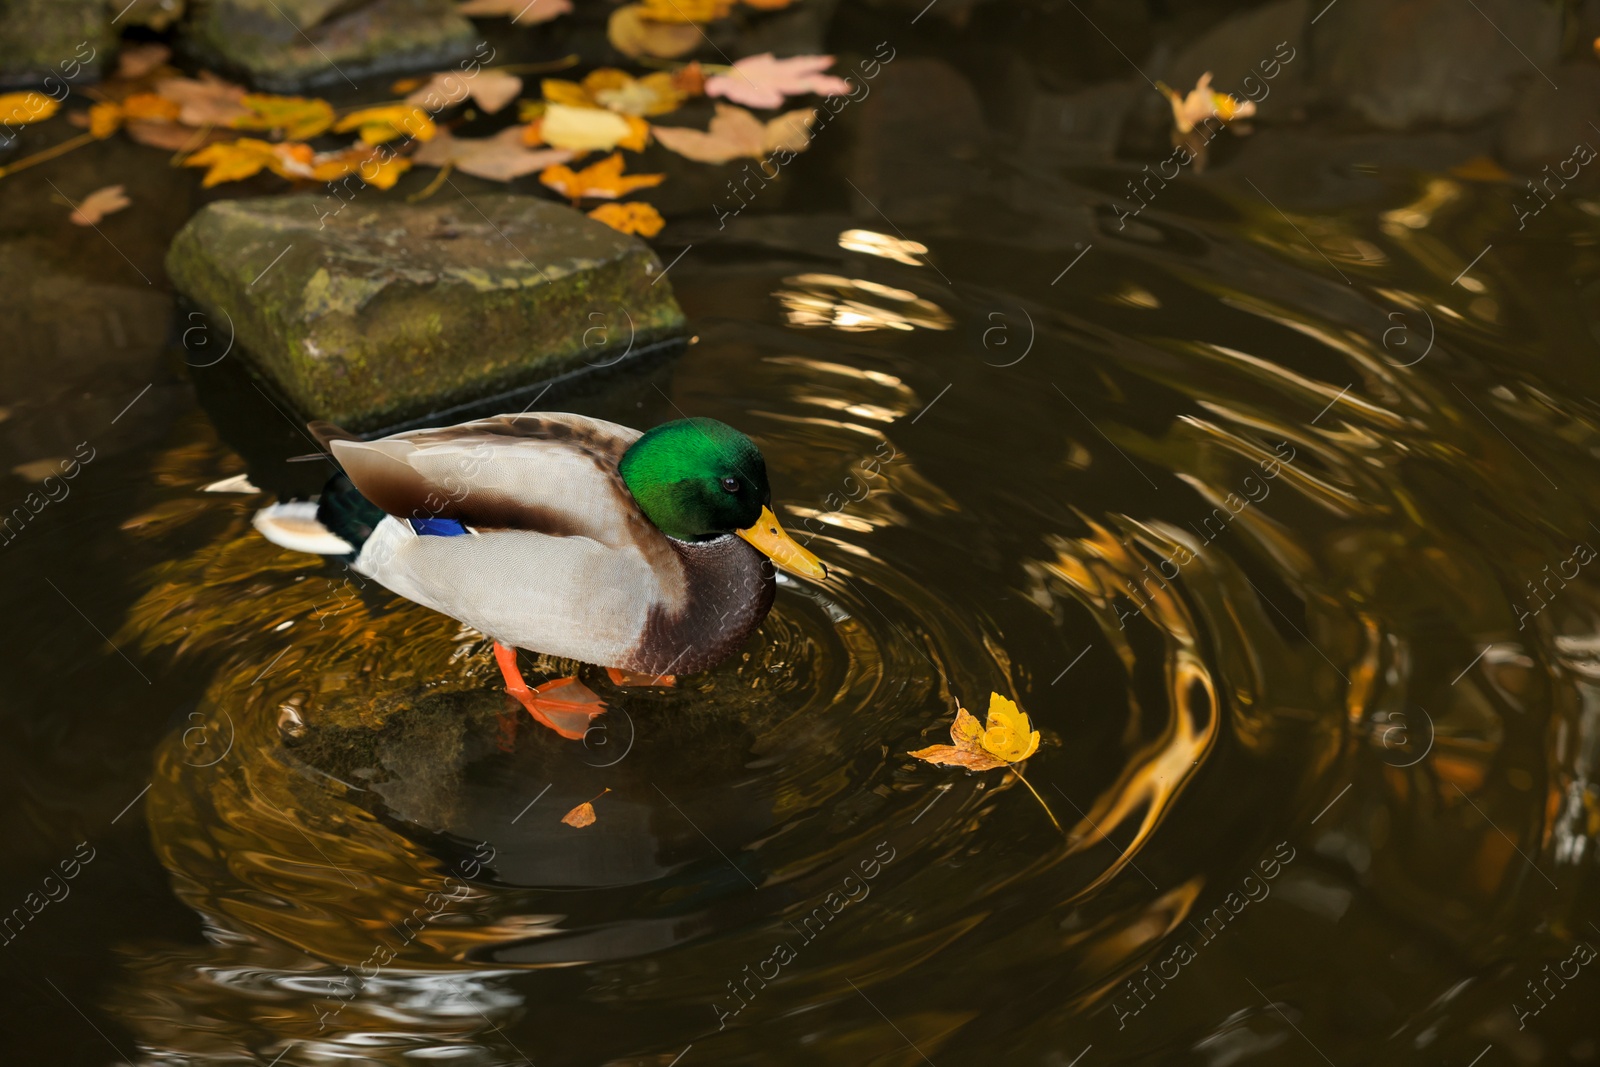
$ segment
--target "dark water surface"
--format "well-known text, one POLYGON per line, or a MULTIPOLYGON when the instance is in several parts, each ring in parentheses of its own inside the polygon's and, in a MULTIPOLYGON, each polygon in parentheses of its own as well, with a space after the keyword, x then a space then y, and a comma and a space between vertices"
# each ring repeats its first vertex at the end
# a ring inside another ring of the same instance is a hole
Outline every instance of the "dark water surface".
MULTIPOLYGON (((738 424, 763 446, 783 518, 836 572, 824 586, 785 582, 772 615, 741 655, 675 690, 621 694, 602 734, 566 744, 510 713, 482 637, 255 536, 248 516, 269 497, 200 491, 247 468, 229 401, 197 403, 209 350, 165 297, 159 255, 197 196, 157 151, 113 142, 4 182, 9 313, 4 466, 84 455, 66 494, 4 546, 4 900, 30 918, 0 945, 6 1063, 615 1065, 788 1064, 1533 1064, 1595 1061, 1595 876, 1600 690, 1596 201, 1574 193, 1518 234, 1509 185, 1458 169, 1482 151, 1470 136, 1393 139, 1263 128, 1120 224, 1117 196, 1142 165, 1063 162, 992 99, 974 152, 955 160, 926 115, 986 77, 984 49, 907 27, 847 22, 828 46, 851 57, 896 38, 881 97, 819 139, 783 186, 720 232, 708 207, 723 179, 684 178, 661 251, 698 341, 646 379, 570 406, 639 426, 686 413, 738 424), (1025 771, 1066 832, 1012 774, 931 768, 905 753, 944 739, 957 700, 980 712, 991 689, 1015 696, 1044 734, 1025 771), (89 186, 124 179, 142 206, 87 232, 64 225, 49 182, 89 186), (587 831, 560 825, 562 813, 608 788, 587 831)), ((249 460, 257 481, 304 476, 281 460, 309 447, 285 417, 272 461, 249 460)), ((3 482, 9 505, 34 488, 15 472, 3 482)))

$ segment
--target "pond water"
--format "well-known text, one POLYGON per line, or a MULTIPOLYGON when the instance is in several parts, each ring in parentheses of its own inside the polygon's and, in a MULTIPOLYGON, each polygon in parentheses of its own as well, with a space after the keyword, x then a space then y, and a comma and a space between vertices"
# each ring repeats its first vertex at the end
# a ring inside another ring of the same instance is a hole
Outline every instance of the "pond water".
POLYGON ((827 583, 784 582, 772 615, 739 656, 670 690, 603 690, 616 708, 584 743, 560 742, 508 707, 484 639, 315 559, 274 549, 248 523, 269 496, 201 490, 242 472, 268 488, 325 476, 291 419, 223 387, 222 344, 165 299, 160 251, 197 202, 193 178, 151 150, 112 142, 5 181, 3 214, 19 351, 7 363, 6 467, 77 455, 71 487, 5 545, 5 909, 46 899, 3 943, 9 1063, 613 1065, 786 1064, 1513 1064, 1593 1062, 1595 760, 1600 739, 1600 520, 1588 482, 1600 451, 1595 321, 1597 202, 1573 194, 1519 234, 1508 184, 1484 174, 1474 137, 1380 138, 1309 129, 1258 129, 1126 216, 1139 166, 1054 159, 991 102, 983 125, 918 109, 960 110, 1006 37, 980 41, 865 15, 841 21, 828 47, 853 57, 895 40, 884 96, 823 134, 774 196, 720 229, 707 205, 720 183, 683 193, 657 246, 696 340, 650 370, 569 396, 566 407, 642 426, 687 413, 734 423, 761 443, 781 516, 833 569, 827 583), (944 740, 957 702, 981 713, 992 690, 1016 697, 1044 735, 1026 777, 931 767, 906 752, 944 740), (60 225, 51 186, 111 174, 148 206, 102 236, 60 225), (596 795, 597 825, 573 831, 559 817, 596 795))

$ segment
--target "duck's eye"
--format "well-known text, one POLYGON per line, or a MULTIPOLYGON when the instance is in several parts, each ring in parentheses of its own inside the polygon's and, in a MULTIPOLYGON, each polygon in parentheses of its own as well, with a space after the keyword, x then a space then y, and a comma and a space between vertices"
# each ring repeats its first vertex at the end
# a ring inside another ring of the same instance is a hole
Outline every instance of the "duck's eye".
POLYGON ((730 476, 721 479, 721 487, 726 491, 730 493, 737 493, 741 486, 740 481, 736 478, 730 476))

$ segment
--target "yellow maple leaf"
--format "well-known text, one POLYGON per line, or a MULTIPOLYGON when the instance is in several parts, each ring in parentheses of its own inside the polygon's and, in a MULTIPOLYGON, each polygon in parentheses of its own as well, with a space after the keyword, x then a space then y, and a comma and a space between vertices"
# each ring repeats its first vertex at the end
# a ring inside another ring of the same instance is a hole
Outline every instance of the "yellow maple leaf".
POLYGON ((540 175, 540 181, 576 202, 583 199, 615 199, 635 190, 659 185, 665 178, 664 174, 623 175, 623 156, 619 153, 614 153, 604 159, 577 172, 562 163, 546 168, 540 175))
POLYGON ((361 139, 368 144, 377 144, 402 137, 409 137, 424 143, 433 138, 436 128, 432 120, 423 109, 407 104, 398 104, 362 109, 351 113, 338 120, 333 128, 335 132, 346 132, 352 129, 359 129, 361 139))
POLYGON ((0 94, 0 124, 13 126, 30 124, 48 119, 56 113, 60 105, 59 101, 35 91, 0 94))
POLYGON ((542 95, 547 103, 582 108, 601 108, 629 116, 657 116, 676 110, 688 94, 681 88, 676 73, 657 72, 638 78, 616 68, 602 68, 588 74, 581 83, 560 79, 544 79, 541 84, 542 95))
POLYGON ((998 693, 992 693, 986 719, 985 729, 979 744, 987 751, 1008 763, 1017 763, 1030 757, 1038 748, 1040 737, 1038 730, 1033 730, 1028 716, 1011 700, 998 693))
POLYGON ((975 716, 958 706, 956 717, 951 726, 952 745, 934 745, 908 753, 926 762, 978 771, 1009 767, 1036 798, 1060 831, 1060 824, 1042 798, 1015 766, 1033 755, 1039 746, 1040 733, 1033 729, 1028 716, 1011 700, 995 692, 991 694, 986 721, 981 726, 975 716))
POLYGON ((650 128, 643 120, 593 107, 578 107, 550 102, 545 108, 543 115, 528 127, 524 141, 530 145, 544 144, 580 153, 599 150, 606 151, 620 147, 642 152, 648 140, 650 128))
POLYGON ((733 0, 641 0, 639 6, 643 8, 641 16, 658 22, 669 23, 703 23, 727 16, 733 5, 733 0))
POLYGON ((88 113, 88 129, 92 137, 102 140, 111 136, 122 126, 125 116, 120 104, 113 102, 103 102, 92 105, 88 113))
POLYGON ((657 235, 665 225, 665 221, 655 207, 646 202, 637 201, 624 203, 612 202, 604 204, 587 213, 589 216, 623 233, 651 237, 657 235))
POLYGON ((313 178, 313 151, 309 145, 289 142, 276 144, 252 138, 242 138, 232 142, 219 142, 208 146, 184 159, 184 166, 204 166, 209 168, 202 182, 204 187, 246 179, 266 169, 286 178, 313 178))
POLYGON ((327 131, 336 118, 333 109, 329 102, 316 98, 262 94, 247 94, 238 101, 252 113, 233 119, 230 124, 233 128, 256 130, 281 130, 284 136, 291 140, 306 140, 327 131))

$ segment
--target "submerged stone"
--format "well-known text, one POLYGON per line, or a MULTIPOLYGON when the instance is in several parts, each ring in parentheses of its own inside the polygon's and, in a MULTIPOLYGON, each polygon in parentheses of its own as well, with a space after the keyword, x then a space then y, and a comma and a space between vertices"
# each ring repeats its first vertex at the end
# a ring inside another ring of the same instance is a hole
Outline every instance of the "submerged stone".
MULTIPOLYGON (((102 0, 0 0, 0 86, 41 86, 54 100, 65 100, 69 92, 97 79, 112 44, 106 5, 102 0)), ((12 132, 0 125, 0 148, 12 132)))
POLYGON ((368 0, 351 3, 340 0, 213 0, 201 6, 191 21, 191 41, 205 58, 243 72, 258 88, 285 93, 318 85, 355 83, 363 77, 452 62, 467 56, 478 36, 468 20, 454 12, 451 0, 368 0))
POLYGON ((684 318, 656 256, 647 245, 564 206, 532 197, 496 193, 448 203, 411 205, 368 191, 333 214, 318 199, 279 197, 216 202, 199 212, 175 238, 166 260, 173 283, 216 322, 232 323, 240 354, 309 418, 329 419, 354 430, 374 429, 587 367, 610 367, 646 346, 682 332, 684 318))

